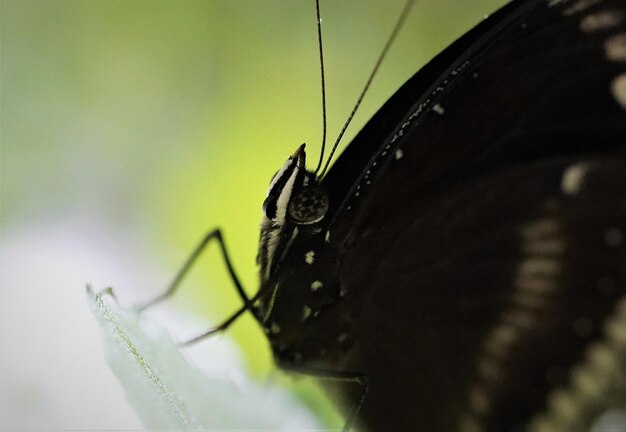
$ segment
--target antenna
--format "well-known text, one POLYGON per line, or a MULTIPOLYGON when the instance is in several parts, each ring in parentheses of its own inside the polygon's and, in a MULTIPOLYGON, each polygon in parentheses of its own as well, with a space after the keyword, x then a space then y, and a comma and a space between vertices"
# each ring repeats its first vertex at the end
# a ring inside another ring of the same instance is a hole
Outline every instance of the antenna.
POLYGON ((347 128, 351 122, 365 95, 368 89, 383 60, 405 21, 415 0, 407 0, 407 1, 396 23, 394 28, 383 49, 361 93, 358 98, 356 103, 335 142, 323 170, 319 177, 323 177, 341 140, 347 128))
POLYGON ((322 165, 325 149, 327 126, 326 101, 325 82, 323 51, 321 24, 322 21, 320 11, 319 0, 316 0, 317 31, 318 35, 318 43, 320 60, 321 82, 322 106, 323 133, 320 157, 317 167, 315 170, 315 175, 317 178, 317 174, 322 165))

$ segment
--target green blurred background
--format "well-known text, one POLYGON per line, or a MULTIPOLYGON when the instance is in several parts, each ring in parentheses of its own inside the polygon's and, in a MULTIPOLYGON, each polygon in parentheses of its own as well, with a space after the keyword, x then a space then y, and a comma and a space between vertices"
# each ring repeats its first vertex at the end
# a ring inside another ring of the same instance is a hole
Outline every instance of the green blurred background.
MULTIPOLYGON (((51 321, 60 314, 72 315, 76 307, 70 299, 82 298, 84 283, 91 281, 97 289, 112 285, 127 302, 140 302, 160 292, 201 237, 211 228, 222 227, 234 264, 249 293, 257 291, 256 253, 262 202, 271 176, 299 144, 306 141, 310 164, 316 163, 321 135, 319 72, 314 1, 240 0, 208 1, 170 0, 1 0, 1 98, 0 125, 2 278, 0 308, 4 353, 0 368, 4 370, 0 428, 49 425, 43 413, 39 423, 32 423, 30 405, 34 393, 44 406, 50 395, 37 384, 56 373, 53 367, 34 376, 22 359, 42 339, 58 348, 73 338, 97 346, 97 333, 78 317, 50 333, 51 321), (21 319, 19 335, 8 332, 21 319), (39 314, 33 312, 33 303, 44 304, 39 314), (90 330, 68 338, 78 328, 90 330), (23 382, 33 383, 24 393, 23 382)), ((326 69, 329 141, 334 139, 349 112, 404 4, 404 0, 354 1, 322 1, 326 69)), ((382 104, 421 65, 505 1, 501 0, 418 0, 344 140, 344 146, 382 104)), ((215 247, 208 251, 172 303, 179 313, 193 314, 204 320, 191 334, 230 315, 240 304, 215 247)), ((252 319, 246 316, 228 332, 239 342, 253 376, 265 379, 273 368, 266 340, 252 319)), ((54 424, 56 428, 88 427, 89 421, 73 423, 71 409, 54 424)), ((68 365, 59 354, 59 368, 72 368, 68 365)), ((82 365, 96 360, 84 357, 82 365)))

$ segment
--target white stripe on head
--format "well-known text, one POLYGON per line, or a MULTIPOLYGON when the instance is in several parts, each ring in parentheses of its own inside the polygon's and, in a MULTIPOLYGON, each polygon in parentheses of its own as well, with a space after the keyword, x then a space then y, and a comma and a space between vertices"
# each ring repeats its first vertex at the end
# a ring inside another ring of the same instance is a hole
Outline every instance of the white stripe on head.
POLYGON ((276 211, 276 215, 273 220, 274 224, 281 226, 284 224, 286 217, 287 209, 294 187, 296 179, 302 168, 299 164, 299 160, 295 160, 296 165, 286 183, 280 192, 276 204, 277 208, 276 211))

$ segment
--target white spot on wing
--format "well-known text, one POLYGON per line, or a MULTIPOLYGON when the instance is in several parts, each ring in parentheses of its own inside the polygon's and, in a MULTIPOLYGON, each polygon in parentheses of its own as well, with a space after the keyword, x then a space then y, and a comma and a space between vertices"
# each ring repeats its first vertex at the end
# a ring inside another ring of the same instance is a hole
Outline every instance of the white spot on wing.
POLYGON ((626 72, 614 78, 611 84, 611 93, 614 98, 623 109, 626 110, 626 72))
POLYGON ((555 289, 552 281, 544 275, 538 274, 520 274, 519 271, 514 284, 519 285, 523 284, 525 290, 534 292, 537 294, 546 294, 551 292, 555 289))
POLYGON ((485 389, 479 386, 473 388, 470 393, 469 400, 470 398, 470 406, 474 412, 480 415, 486 414, 490 407, 490 400, 485 389))
POLYGON ((527 259, 521 263, 518 269, 518 274, 524 276, 540 275, 543 276, 554 276, 559 273, 561 268, 560 263, 550 259, 537 257, 538 258, 531 258, 527 259))
MULTIPOLYGON (((503 313, 501 318, 504 325, 510 325, 524 331, 529 331, 533 329, 537 323, 536 312, 529 309, 528 305, 515 303, 515 307, 508 310, 503 313)), ((544 305, 548 305, 549 299, 544 299, 544 305)), ((512 297, 513 303, 516 298, 512 297)))
POLYGON ((479 361, 478 368, 478 372, 480 376, 496 381, 502 377, 503 370, 501 366, 498 362, 493 359, 484 358, 479 361))
POLYGON ((441 104, 438 103, 434 105, 432 109, 434 112, 440 115, 442 115, 446 112, 445 111, 441 104))
POLYGON ((483 352, 484 350, 483 357, 479 361, 483 361, 492 359, 496 361, 506 360, 511 344, 517 340, 517 333, 510 327, 501 326, 493 331, 488 340, 484 343, 483 352))
POLYGON ((626 33, 619 33, 607 39, 604 44, 605 54, 608 60, 615 62, 626 62, 626 33))
POLYGON ((573 195, 577 194, 580 190, 583 180, 588 169, 587 165, 583 163, 578 163, 568 167, 563 173, 561 181, 561 188, 562 192, 569 195, 573 195))
POLYGON ((312 291, 316 291, 323 287, 323 283, 321 281, 317 280, 311 284, 311 289, 312 291))
POLYGON ((618 10, 608 10, 588 15, 582 19, 579 25, 580 30, 586 33, 592 33, 617 27, 623 22, 624 16, 623 12, 618 10))
POLYGON ((395 153, 395 157, 397 161, 398 160, 402 158, 403 156, 403 151, 401 149, 397 149, 395 153))
POLYGON ((538 254, 555 254, 562 253, 565 248, 565 244, 562 238, 550 238, 540 241, 526 243, 522 245, 522 252, 527 255, 538 254))
POLYGON ((553 7, 559 5, 559 4, 564 2, 567 0, 549 0, 547 1, 548 7, 553 7))
POLYGON ((304 258, 306 263, 310 265, 311 265, 315 262, 314 261, 315 252, 311 250, 306 253, 304 258))
MULTIPOLYGON (((570 16, 583 11, 593 5, 600 2, 600 0, 579 0, 567 8, 563 11, 563 15, 570 16)), ((557 4, 561 2, 557 0, 552 2, 557 4)))
POLYGON ((337 341, 338 343, 342 343, 346 341, 347 340, 349 336, 348 333, 344 333, 346 332, 342 333, 337 337, 337 341))
POLYGON ((304 305, 303 307, 302 316, 302 321, 304 321, 308 319, 311 315, 312 314, 312 310, 308 305, 304 305))
POLYGON ((521 231, 522 238, 524 239, 524 247, 530 243, 535 243, 539 241, 546 241, 553 237, 555 233, 559 230, 559 223, 556 219, 547 218, 545 219, 541 219, 528 226, 523 227, 521 231))

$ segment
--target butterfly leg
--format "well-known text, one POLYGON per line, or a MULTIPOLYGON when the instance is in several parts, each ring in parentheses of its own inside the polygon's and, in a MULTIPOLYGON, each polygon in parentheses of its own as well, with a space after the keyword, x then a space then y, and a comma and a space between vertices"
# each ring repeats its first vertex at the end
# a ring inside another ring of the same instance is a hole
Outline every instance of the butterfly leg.
POLYGON ((226 321, 222 325, 226 324, 229 320, 233 320, 251 306, 250 300, 244 290, 234 269, 228 254, 226 246, 220 228, 208 232, 192 253, 169 285, 165 292, 148 302, 137 307, 140 312, 172 296, 180 285, 183 279, 201 254, 212 240, 216 240, 220 247, 225 264, 232 281, 239 295, 244 302, 244 306, 226 321))
POLYGON ((323 380, 336 381, 347 383, 353 383, 359 386, 358 396, 351 406, 349 415, 342 429, 342 432, 350 432, 358 414, 364 402, 370 387, 370 377, 364 374, 356 372, 349 372, 328 370, 297 364, 287 361, 282 361, 278 360, 278 365, 281 369, 318 378, 323 380))

